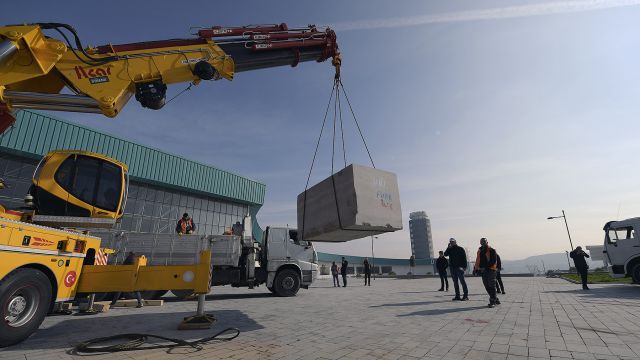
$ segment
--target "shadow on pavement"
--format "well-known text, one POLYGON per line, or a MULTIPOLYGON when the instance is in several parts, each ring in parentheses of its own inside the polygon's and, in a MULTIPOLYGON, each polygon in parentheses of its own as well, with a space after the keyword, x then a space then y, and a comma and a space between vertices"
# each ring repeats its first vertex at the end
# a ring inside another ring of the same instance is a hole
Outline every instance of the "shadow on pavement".
POLYGON ((540 293, 553 293, 560 294, 564 293, 582 295, 580 298, 585 299, 601 299, 605 298, 618 300, 623 299, 630 299, 637 300, 640 296, 640 285, 625 284, 607 285, 603 287, 599 287, 597 284, 595 285, 590 284, 591 290, 582 290, 579 284, 576 284, 576 288, 568 290, 545 290, 540 293))
POLYGON ((453 313, 483 309, 487 309, 487 306, 477 306, 473 307, 452 308, 440 309, 433 309, 414 312, 411 313, 398 315, 398 317, 417 316, 425 316, 442 315, 446 314, 453 313))
POLYGON ((214 315, 217 320, 212 329, 180 331, 176 328, 184 317, 194 315, 194 312, 164 313, 132 313, 138 309, 122 309, 122 314, 113 315, 114 310, 110 310, 109 315, 105 314, 81 317, 69 315, 68 320, 63 320, 47 328, 38 330, 35 334, 25 341, 17 345, 3 349, 10 351, 42 349, 70 349, 77 344, 86 340, 126 333, 145 333, 186 340, 207 337, 229 327, 237 327, 242 333, 265 328, 239 310, 224 310, 208 312, 214 315))
POLYGON ((370 306, 370 308, 385 307, 395 307, 410 306, 414 306, 427 305, 439 303, 448 303, 451 301, 419 301, 421 302, 417 302, 395 303, 391 303, 387 304, 375 305, 370 306))

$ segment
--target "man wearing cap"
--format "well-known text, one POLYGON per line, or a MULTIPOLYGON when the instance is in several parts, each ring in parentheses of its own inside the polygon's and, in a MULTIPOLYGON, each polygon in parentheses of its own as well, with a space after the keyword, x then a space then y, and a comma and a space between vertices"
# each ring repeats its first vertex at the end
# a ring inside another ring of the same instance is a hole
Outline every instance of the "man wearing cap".
POLYGON ((581 275, 582 285, 583 290, 590 290, 587 285, 588 265, 585 258, 591 257, 582 250, 581 246, 577 246, 574 250, 570 252, 570 257, 573 259, 576 270, 581 275))
POLYGON ((459 246, 454 238, 450 238, 448 247, 443 256, 449 256, 449 263, 451 271, 451 275, 454 284, 455 296, 452 300, 455 301, 468 301, 468 288, 464 276, 467 266, 467 258, 465 250, 459 246), (463 291, 463 298, 460 297, 459 283, 461 283, 463 291))
POLYGON ((179 234, 192 234, 195 230, 195 224, 194 224, 192 219, 190 218, 188 213, 184 213, 183 216, 178 222, 176 226, 176 232, 179 234))
POLYGON ((474 272, 482 274, 482 279, 486 290, 490 297, 490 301, 488 307, 492 308, 500 303, 496 293, 497 256, 496 250, 490 247, 486 238, 481 238, 480 243, 481 245, 478 250, 474 268, 474 272))

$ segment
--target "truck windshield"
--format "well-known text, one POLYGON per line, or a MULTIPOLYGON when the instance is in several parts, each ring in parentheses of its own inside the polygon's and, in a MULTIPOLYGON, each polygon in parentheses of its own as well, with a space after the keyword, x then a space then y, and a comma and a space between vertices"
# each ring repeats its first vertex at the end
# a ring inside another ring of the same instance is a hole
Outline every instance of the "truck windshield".
POLYGON ((635 237, 635 232, 633 228, 634 227, 623 227, 625 228, 610 229, 608 230, 607 237, 607 241, 610 243, 615 243, 619 240, 621 240, 630 239, 635 237))

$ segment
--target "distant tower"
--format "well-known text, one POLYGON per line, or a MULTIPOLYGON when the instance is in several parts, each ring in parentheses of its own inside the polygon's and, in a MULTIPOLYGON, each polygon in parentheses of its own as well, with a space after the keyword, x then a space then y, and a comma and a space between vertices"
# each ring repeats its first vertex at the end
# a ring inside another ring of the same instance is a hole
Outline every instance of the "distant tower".
POLYGON ((417 259, 433 259, 433 248, 431 228, 430 220, 424 211, 411 212, 409 223, 411 242, 412 255, 417 259))

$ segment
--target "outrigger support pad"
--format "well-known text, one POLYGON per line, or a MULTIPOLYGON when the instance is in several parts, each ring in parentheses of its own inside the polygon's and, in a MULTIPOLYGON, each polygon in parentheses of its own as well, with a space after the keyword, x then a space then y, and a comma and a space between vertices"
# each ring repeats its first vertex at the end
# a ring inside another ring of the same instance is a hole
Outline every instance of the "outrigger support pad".
POLYGON ((206 294, 198 294, 198 300, 197 311, 196 315, 185 317, 183 321, 178 325, 178 330, 193 330, 210 329, 217 319, 211 314, 204 314, 204 305, 206 294))

